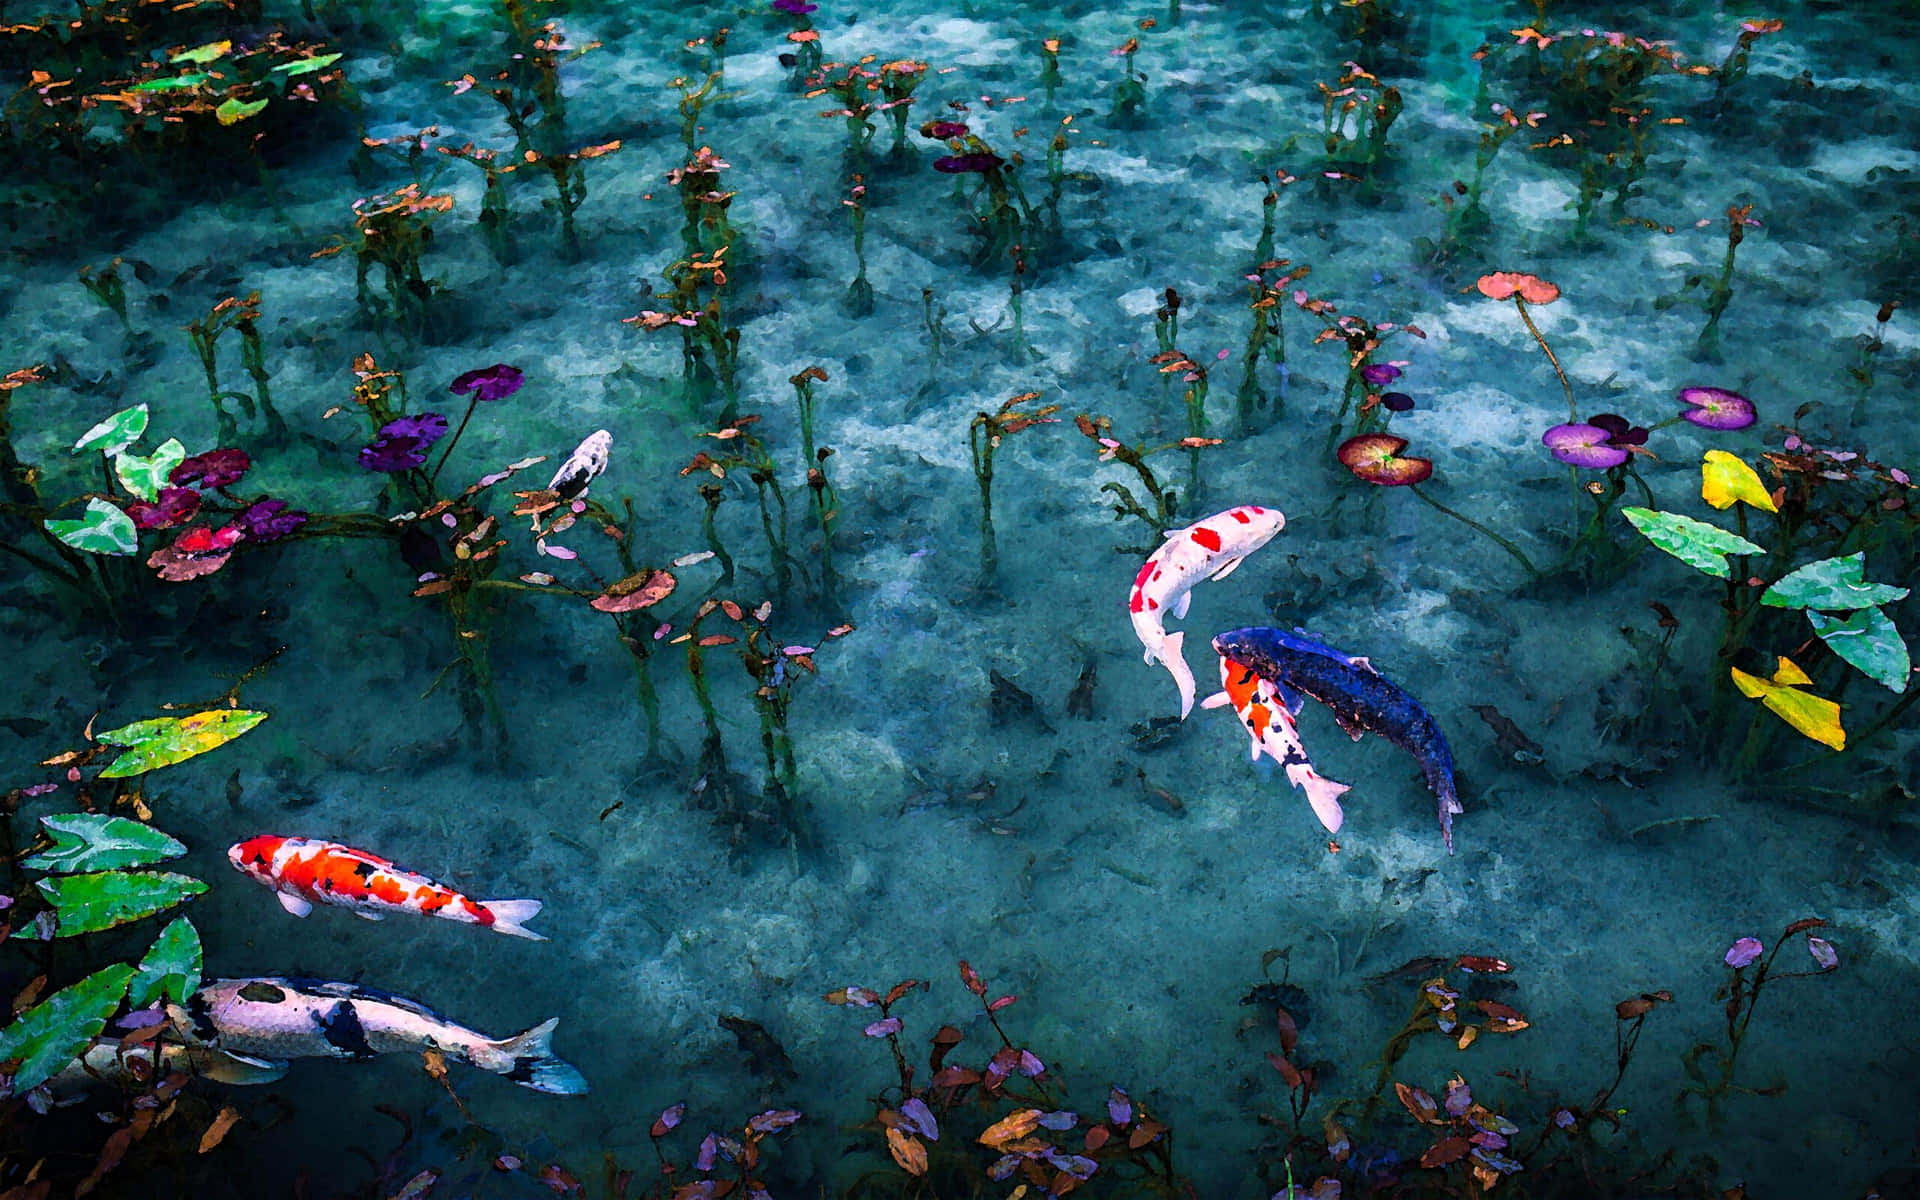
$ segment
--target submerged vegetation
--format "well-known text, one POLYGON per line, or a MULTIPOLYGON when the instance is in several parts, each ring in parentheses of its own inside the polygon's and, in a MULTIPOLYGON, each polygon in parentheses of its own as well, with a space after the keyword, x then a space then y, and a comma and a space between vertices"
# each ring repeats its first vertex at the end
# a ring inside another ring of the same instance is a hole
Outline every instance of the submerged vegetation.
POLYGON ((347 0, 109 0, 9 11, 0 30, 0 224, 0 623, 14 700, 1 706, 0 1200, 248 1189, 316 1195, 903 1198, 1266 1194, 1283 1198, 1655 1195, 1901 1194, 1917 1170, 1899 1102, 1915 959, 1913 580, 1919 575, 1912 307, 1915 96, 1880 65, 1920 55, 1906 15, 1637 13, 1671 28, 1606 29, 1544 0, 1459 13, 1379 0, 1155 9, 852 6, 784 0, 716 12, 525 0, 394 9, 347 0), (1401 768, 1350 749, 1351 824, 1299 743, 1329 744, 1320 710, 1409 748, 1465 807, 1457 859, 1414 837, 1401 768), (365 869, 243 911, 219 852, 269 832, 351 846, 365 869), (380 902, 522 936, 457 958, 449 932, 301 917, 388 869, 415 879, 380 902), (1215 631, 1265 621, 1322 676, 1288 686, 1208 650, 1215 631), (283 1057, 245 1046, 245 1009, 321 1003, 283 1057), (866 987, 967 948, 995 971, 866 987), (1420 702, 1305 629, 1396 663, 1420 702), (1738 931, 1781 910, 1816 910, 1767 943, 1738 931), (480 878, 514 879, 543 900, 474 900, 480 878))

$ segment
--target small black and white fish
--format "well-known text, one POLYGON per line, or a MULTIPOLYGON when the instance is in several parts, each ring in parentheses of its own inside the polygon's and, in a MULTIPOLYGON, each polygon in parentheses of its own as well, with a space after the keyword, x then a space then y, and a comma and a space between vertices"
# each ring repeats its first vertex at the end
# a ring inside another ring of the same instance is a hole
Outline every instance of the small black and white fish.
POLYGON ((323 1057, 361 1061, 386 1053, 432 1050, 537 1091, 567 1096, 588 1092, 588 1084, 578 1070, 554 1055, 550 1043, 557 1017, 515 1036, 497 1040, 448 1020, 413 1000, 355 984, 283 977, 210 980, 169 1014, 187 1043, 259 1063, 305 1057, 323 1057))
POLYGON ((611 448, 611 434, 604 429, 596 431, 581 442, 559 468, 548 485, 548 489, 557 492, 562 499, 571 501, 585 495, 592 480, 602 473, 608 466, 611 448))

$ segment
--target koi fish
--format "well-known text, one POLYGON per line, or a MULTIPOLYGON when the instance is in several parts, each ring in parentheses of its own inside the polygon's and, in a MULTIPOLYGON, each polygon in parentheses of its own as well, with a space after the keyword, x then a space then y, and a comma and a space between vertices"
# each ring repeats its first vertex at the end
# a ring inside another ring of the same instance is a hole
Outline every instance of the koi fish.
POLYGON ((1191 711, 1195 694, 1195 679, 1183 655, 1184 632, 1166 633, 1165 617, 1185 618, 1192 588, 1204 579, 1222 580, 1232 573, 1247 556, 1273 538, 1285 525, 1285 516, 1277 510, 1249 505, 1223 511, 1184 528, 1172 530, 1139 570, 1130 591, 1129 608, 1133 629, 1144 645, 1146 664, 1160 663, 1169 670, 1179 690, 1183 720, 1191 711))
POLYGON ((607 430, 597 430, 582 441, 558 469, 548 485, 548 490, 557 492, 563 500, 573 500, 585 495, 591 482, 607 468, 610 459, 611 435, 607 430))
POLYGON ((1339 833, 1344 815, 1338 798, 1351 787, 1317 774, 1303 747, 1292 712, 1281 698, 1278 686, 1244 663, 1222 654, 1220 669, 1223 690, 1202 701, 1203 709, 1230 705, 1252 738, 1251 757, 1256 762, 1263 753, 1281 766, 1291 784, 1305 793, 1312 810, 1329 833, 1339 833))
POLYGON ((476 901, 426 876, 408 871, 381 857, 337 843, 302 838, 262 835, 230 847, 229 860, 238 871, 274 890, 281 905, 294 916, 307 917, 315 903, 346 908, 365 919, 379 922, 389 912, 406 912, 477 924, 505 934, 542 942, 544 936, 523 926, 541 911, 542 902, 530 899, 476 901))
POLYGON ((549 1043, 558 1018, 506 1039, 495 1039, 450 1021, 413 1000, 355 984, 279 977, 210 980, 181 1005, 169 1006, 169 1015, 188 1044, 264 1064, 315 1056, 364 1062, 380 1054, 432 1050, 543 1093, 571 1095, 587 1093, 589 1085, 577 1069, 555 1056, 549 1043))
POLYGON ((1463 811, 1457 798, 1451 752, 1435 720, 1412 696, 1383 676, 1363 657, 1349 656, 1298 631, 1292 634, 1268 627, 1250 627, 1221 634, 1212 641, 1216 652, 1244 665, 1274 685, 1276 697, 1290 714, 1297 715, 1306 696, 1328 706, 1340 727, 1356 741, 1366 732, 1374 732, 1412 754, 1421 766, 1424 779, 1438 798, 1438 818, 1448 852, 1453 853, 1452 816, 1463 811))
POLYGON ((231 1085, 265 1084, 283 1077, 287 1064, 252 1059, 201 1046, 177 1042, 124 1044, 119 1037, 99 1037, 71 1063, 47 1081, 46 1085, 55 1096, 81 1092, 102 1083, 124 1090, 149 1086, 166 1076, 176 1074, 196 1076, 231 1085), (156 1048, 160 1060, 157 1073, 155 1065, 156 1048))

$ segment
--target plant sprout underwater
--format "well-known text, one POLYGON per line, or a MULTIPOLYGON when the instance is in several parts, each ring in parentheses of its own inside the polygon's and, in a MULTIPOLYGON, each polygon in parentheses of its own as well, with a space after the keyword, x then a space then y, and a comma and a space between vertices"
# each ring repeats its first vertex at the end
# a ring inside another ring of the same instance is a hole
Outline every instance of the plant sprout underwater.
POLYGON ((28 0, 1 22, 0 331, 0 840, 0 1196, 628 1197, 1724 1197, 1920 1195, 1910 996, 1920 978, 1920 809, 1911 639, 1920 623, 1913 282, 1920 277, 1920 17, 1911 6, 1410 4, 1387 0, 1155 6, 752 3, 710 7, 548 0, 396 6, 349 0, 28 0))

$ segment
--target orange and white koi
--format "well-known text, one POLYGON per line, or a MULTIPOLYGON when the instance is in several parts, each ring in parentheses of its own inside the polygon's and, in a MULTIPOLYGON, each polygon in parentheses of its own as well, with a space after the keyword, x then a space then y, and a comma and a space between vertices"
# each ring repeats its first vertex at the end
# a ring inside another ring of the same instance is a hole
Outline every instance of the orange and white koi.
POLYGON ((1195 680, 1183 654, 1184 632, 1167 633, 1164 626, 1165 617, 1185 618, 1192 589, 1204 579, 1223 580, 1250 554, 1265 544, 1284 528, 1285 516, 1277 510, 1248 504, 1220 512, 1184 528, 1168 531, 1163 542, 1138 571, 1129 595, 1129 610, 1133 628, 1145 648, 1145 663, 1160 663, 1170 671, 1180 694, 1182 719, 1190 713, 1195 695, 1195 680))
POLYGON ((531 899, 475 900, 426 876, 396 866, 393 862, 359 849, 316 839, 262 835, 231 846, 228 859, 237 870, 274 890, 281 905, 294 916, 306 917, 315 903, 345 908, 366 920, 379 921, 389 912, 406 912, 480 925, 501 933, 533 940, 547 939, 523 926, 543 908, 540 901, 531 899))
POLYGON ((1256 762, 1263 753, 1281 765, 1290 783, 1304 792, 1313 811, 1329 833, 1338 833, 1345 817, 1338 799, 1351 787, 1317 774, 1301 743, 1295 718, 1300 704, 1297 698, 1290 705, 1280 686, 1251 667, 1224 654, 1219 658, 1223 690, 1202 701, 1202 708, 1231 706, 1252 739, 1251 757, 1256 762))

